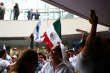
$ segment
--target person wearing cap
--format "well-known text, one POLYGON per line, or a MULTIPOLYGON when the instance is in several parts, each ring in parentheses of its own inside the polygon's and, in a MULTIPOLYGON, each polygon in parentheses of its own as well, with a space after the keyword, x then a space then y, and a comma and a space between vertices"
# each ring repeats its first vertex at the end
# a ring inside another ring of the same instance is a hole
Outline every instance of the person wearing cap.
POLYGON ((12 63, 15 64, 17 59, 17 57, 18 56, 14 55, 12 57, 12 63))

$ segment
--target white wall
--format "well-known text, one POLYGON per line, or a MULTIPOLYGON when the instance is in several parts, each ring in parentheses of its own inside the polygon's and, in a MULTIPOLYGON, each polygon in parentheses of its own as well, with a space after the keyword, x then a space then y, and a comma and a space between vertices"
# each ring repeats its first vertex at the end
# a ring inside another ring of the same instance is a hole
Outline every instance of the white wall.
MULTIPOLYGON (((0 21, 0 37, 26 37, 30 36, 30 35, 34 30, 38 21, 0 21)), ((89 22, 87 20, 83 19, 76 18, 74 19, 61 19, 62 33, 62 35, 75 34, 79 32, 76 32, 77 27, 78 28, 89 32, 91 27, 91 23, 90 25, 89 22)), ((49 26, 56 20, 43 20, 41 27, 40 34, 42 35, 46 30, 47 28, 48 30, 49 26)), ((97 31, 107 31, 108 29, 109 28, 101 25, 98 25, 97 31)))

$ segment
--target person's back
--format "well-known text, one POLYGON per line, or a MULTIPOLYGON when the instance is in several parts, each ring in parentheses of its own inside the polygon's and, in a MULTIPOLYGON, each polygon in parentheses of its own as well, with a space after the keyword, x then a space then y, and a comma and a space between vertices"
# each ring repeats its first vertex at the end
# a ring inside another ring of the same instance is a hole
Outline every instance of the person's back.
POLYGON ((18 59, 15 64, 12 68, 13 69, 9 69, 11 70, 7 73, 35 73, 36 68, 38 65, 38 56, 36 51, 31 49, 29 49, 23 52, 23 53, 18 59))

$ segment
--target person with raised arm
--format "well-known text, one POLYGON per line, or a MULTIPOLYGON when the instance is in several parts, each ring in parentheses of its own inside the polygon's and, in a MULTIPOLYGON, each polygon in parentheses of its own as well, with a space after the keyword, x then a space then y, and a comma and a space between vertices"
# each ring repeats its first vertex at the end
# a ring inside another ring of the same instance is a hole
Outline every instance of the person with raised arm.
POLYGON ((97 24, 98 22, 98 17, 96 15, 94 10, 91 10, 90 18, 89 21, 92 25, 90 33, 87 38, 84 46, 81 50, 81 51, 76 57, 76 66, 78 67, 76 67, 79 72, 80 73, 94 73, 95 71, 95 67, 94 69, 95 65, 95 61, 97 60, 93 59, 96 57, 92 54, 94 54, 95 50, 94 51, 93 48, 90 47, 94 46, 94 48, 95 49, 97 49, 97 47, 95 47, 96 45, 92 45, 93 39, 95 39, 96 35, 97 24))

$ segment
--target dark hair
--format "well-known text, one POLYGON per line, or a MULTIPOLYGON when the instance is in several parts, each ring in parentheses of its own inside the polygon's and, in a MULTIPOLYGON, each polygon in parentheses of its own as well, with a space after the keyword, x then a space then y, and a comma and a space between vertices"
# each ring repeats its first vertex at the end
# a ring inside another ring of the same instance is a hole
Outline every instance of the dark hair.
POLYGON ((62 53, 60 45, 57 46, 52 50, 56 52, 55 53, 61 60, 62 58, 62 53))
POLYGON ((0 49, 0 58, 2 58, 2 56, 7 52, 3 49, 0 49))
POLYGON ((38 55, 36 51, 32 49, 28 49, 27 51, 26 49, 18 59, 16 63, 13 67, 9 73, 13 72, 11 71, 16 71, 18 73, 27 73, 27 70, 24 68, 26 64, 24 63, 26 62, 30 63, 32 66, 30 68, 32 67, 32 69, 35 64, 38 65, 35 63, 38 63, 38 55))

